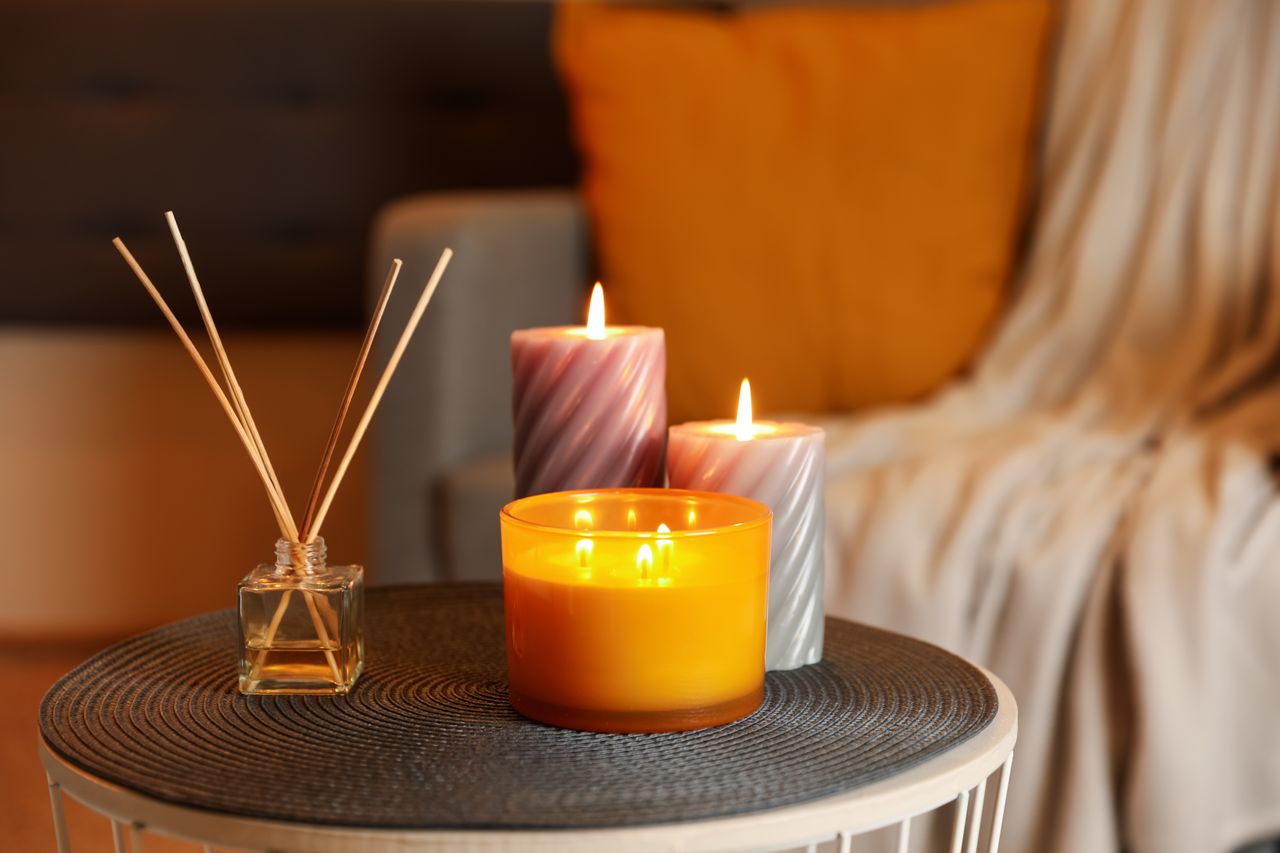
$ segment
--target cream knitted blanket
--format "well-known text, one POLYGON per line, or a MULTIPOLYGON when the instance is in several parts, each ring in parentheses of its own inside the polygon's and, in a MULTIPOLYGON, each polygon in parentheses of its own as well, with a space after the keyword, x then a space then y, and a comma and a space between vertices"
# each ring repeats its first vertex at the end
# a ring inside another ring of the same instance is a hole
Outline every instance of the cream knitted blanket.
POLYGON ((828 611, 924 637, 982 662, 1008 682, 1020 702, 1020 731, 1002 849, 1019 853, 1134 851, 1138 853, 1215 853, 1258 837, 1280 837, 1280 505, 1270 463, 1280 444, 1280 241, 1276 229, 1280 210, 1280 3, 1275 0, 1067 0, 1053 79, 1039 201, 1017 299, 972 375, 927 404, 829 426, 828 611))

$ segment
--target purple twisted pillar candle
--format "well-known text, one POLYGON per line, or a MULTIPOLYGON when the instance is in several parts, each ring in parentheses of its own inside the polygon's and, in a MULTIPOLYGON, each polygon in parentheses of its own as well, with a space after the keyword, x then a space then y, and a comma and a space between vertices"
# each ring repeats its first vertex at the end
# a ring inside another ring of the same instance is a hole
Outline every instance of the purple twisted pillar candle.
MULTIPOLYGON (((744 425, 728 421, 691 422, 670 428, 668 451, 668 473, 671 487, 728 493, 755 499, 769 506, 773 512, 765 668, 770 671, 793 669, 822 660, 824 627, 824 498, 825 436, 821 429, 799 423, 751 422, 749 413, 744 425)), ((744 390, 749 407, 749 391, 744 390)))
POLYGON ((666 409, 665 384, 666 362, 664 333, 656 328, 610 326, 588 332, 588 327, 553 327, 515 331, 511 339, 513 373, 514 457, 517 499, 534 494, 575 489, 618 487, 662 487, 665 479, 666 409))

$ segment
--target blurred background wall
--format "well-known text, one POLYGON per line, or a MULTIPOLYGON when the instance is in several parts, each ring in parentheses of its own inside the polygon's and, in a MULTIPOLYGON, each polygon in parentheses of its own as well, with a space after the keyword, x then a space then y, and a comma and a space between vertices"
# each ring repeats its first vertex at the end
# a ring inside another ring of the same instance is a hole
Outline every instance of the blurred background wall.
MULTIPOLYGON (((200 325, 161 214, 176 210, 210 302, 292 505, 299 512, 359 342, 368 229, 375 210, 394 197, 427 189, 570 185, 577 171, 548 51, 549 5, 515 2, 460 3, 425 0, 113 0, 0 0, 0 251, 5 277, 0 290, 0 540, 6 544, 0 637, 110 636, 232 602, 233 584, 251 565, 269 558, 275 536, 267 504, 248 460, 208 389, 109 242, 122 235, 194 334, 200 325)), ((364 469, 358 461, 324 530, 334 562, 368 562, 364 469)), ((427 270, 406 270, 405 282, 417 282, 427 270)))

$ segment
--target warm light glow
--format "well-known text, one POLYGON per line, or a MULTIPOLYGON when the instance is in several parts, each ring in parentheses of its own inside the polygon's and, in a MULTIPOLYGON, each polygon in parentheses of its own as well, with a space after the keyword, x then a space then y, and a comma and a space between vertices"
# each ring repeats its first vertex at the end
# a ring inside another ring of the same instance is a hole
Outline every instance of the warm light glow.
POLYGON ((626 521, 629 530, 636 530, 638 525, 636 513, 634 508, 628 508, 626 516, 626 521))
POLYGON ((689 508, 687 516, 687 525, 688 529, 695 529, 697 524, 697 513, 695 508, 689 508))
POLYGON ((590 301, 586 326, 586 334, 588 338, 595 340, 603 340, 606 336, 603 290, 600 282, 595 282, 590 301))
POLYGON ((753 426, 751 393, 749 380, 744 378, 741 385, 737 413, 735 433, 738 440, 743 441, 749 440, 754 434, 753 426))
POLYGON ((577 542, 576 551, 580 568, 588 569, 593 549, 593 544, 591 540, 587 539, 581 539, 577 542))
POLYGON ((583 509, 579 509, 575 512, 574 519, 575 527, 579 530, 591 530, 593 523, 593 518, 589 510, 583 509))
POLYGON ((642 544, 638 550, 636 563, 642 579, 647 579, 652 571, 653 563, 653 552, 651 547, 647 544, 642 544))
POLYGON ((656 531, 660 534, 670 534, 671 530, 670 530, 669 526, 664 523, 659 523, 656 531))

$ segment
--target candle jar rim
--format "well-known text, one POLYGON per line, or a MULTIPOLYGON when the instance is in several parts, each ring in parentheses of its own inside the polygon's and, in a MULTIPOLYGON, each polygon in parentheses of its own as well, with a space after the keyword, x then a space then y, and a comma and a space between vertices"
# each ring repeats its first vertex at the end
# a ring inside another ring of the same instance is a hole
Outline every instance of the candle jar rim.
MULTIPOLYGON (((516 330, 512 332, 513 339, 517 337, 558 338, 565 334, 571 332, 585 340, 602 341, 609 338, 587 338, 584 332, 586 325, 560 325, 556 326, 536 327, 516 330)), ((605 331, 612 337, 628 336, 655 333, 661 334, 665 337, 662 327, 654 327, 635 325, 605 324, 605 331)))
MULTIPOLYGON (((820 427, 797 421, 781 421, 762 418, 753 420, 754 425, 768 425, 778 427, 777 431, 765 432, 752 436, 753 440, 784 439, 813 435, 825 435, 825 431, 820 427)), ((697 435, 707 435, 733 437, 733 428, 737 425, 734 419, 708 419, 704 420, 689 421, 669 427, 672 433, 691 433, 697 435)))
POLYGON ((697 537, 747 530, 771 523, 773 513, 769 506, 759 501, 741 496, 709 491, 663 488, 624 487, 571 490, 532 495, 509 502, 502 508, 500 516, 503 521, 527 529, 575 538, 635 540, 640 539, 680 540, 697 537), (679 498, 695 498, 705 502, 734 505, 750 515, 740 521, 693 529, 673 529, 669 531, 595 529, 583 530, 567 525, 548 524, 523 518, 516 514, 521 506, 557 497, 571 503, 574 499, 595 496, 617 496, 630 495, 679 498))

